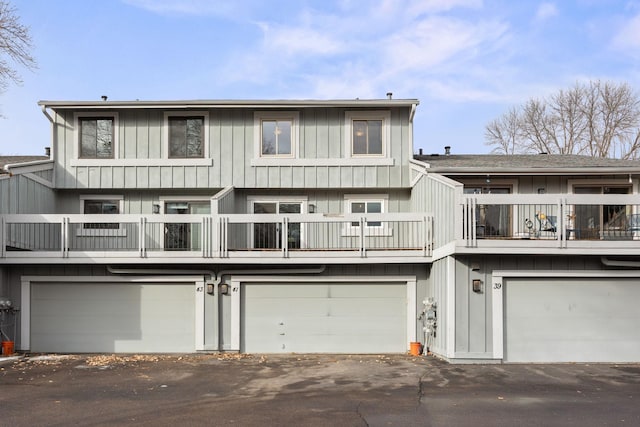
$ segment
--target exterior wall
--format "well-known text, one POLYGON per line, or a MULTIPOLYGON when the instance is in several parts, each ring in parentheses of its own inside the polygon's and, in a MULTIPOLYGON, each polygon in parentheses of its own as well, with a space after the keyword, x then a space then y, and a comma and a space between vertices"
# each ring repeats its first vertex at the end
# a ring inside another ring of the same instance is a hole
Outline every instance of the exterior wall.
POLYGON ((228 186, 252 188, 380 188, 405 187, 409 185, 408 163, 412 155, 411 125, 409 121, 409 108, 391 108, 390 155, 394 165, 378 165, 374 162, 356 162, 352 165, 336 165, 331 159, 344 159, 346 150, 345 125, 345 108, 300 108, 299 157, 285 166, 251 165, 254 158, 254 110, 249 108, 239 109, 209 109, 209 149, 212 165, 190 165, 189 161, 168 161, 162 158, 164 142, 164 111, 148 110, 119 110, 118 123, 119 159, 102 161, 107 166, 83 165, 73 166, 76 147, 74 111, 62 110, 55 114, 56 128, 55 136, 56 182, 56 188, 86 188, 99 189, 132 188, 144 189, 159 188, 220 188, 228 186), (155 165, 150 159, 162 160, 162 165, 155 165), (304 160, 325 159, 315 164, 304 160))
MULTIPOLYGON (((54 266, 22 265, 23 266, 0 267, 0 280, 4 270, 5 281, 0 281, 0 295, 10 298, 16 307, 22 306, 21 295, 21 276, 86 276, 105 277, 107 282, 109 277, 113 277, 104 266, 76 265, 54 266)), ((205 346, 207 350, 222 350, 231 348, 231 332, 232 328, 231 315, 232 309, 230 295, 221 295, 217 289, 214 296, 205 295, 205 311, 204 316, 205 346)), ((386 265, 342 265, 328 266, 321 276, 373 276, 377 277, 398 276, 415 276, 417 280, 416 287, 416 311, 420 312, 422 308, 422 302, 427 294, 428 282, 427 278, 428 268, 424 265, 386 265)), ((193 269, 230 272, 222 278, 228 280, 234 274, 245 274, 249 272, 258 270, 263 274, 269 274, 269 269, 262 266, 256 266, 246 265, 235 268, 233 266, 193 265, 193 269)), ((422 337, 422 322, 417 319, 415 324, 417 336, 422 337)), ((16 348, 20 348, 20 323, 18 323, 17 339, 16 348)), ((161 270, 154 269, 152 274, 157 275, 161 274, 161 270)), ((286 275, 281 268, 277 270, 278 275, 286 275)), ((305 275, 299 275, 300 282, 304 282, 305 275)), ((131 277, 143 277, 138 274, 131 277)), ((127 277, 122 274, 117 277, 127 277)))
POLYGON ((456 238, 455 232, 457 219, 455 215, 457 197, 462 193, 462 185, 444 177, 432 174, 427 175, 421 174, 411 191, 410 212, 417 212, 432 213, 438 222, 434 229, 434 247, 438 248, 454 241, 456 238))
POLYGON ((461 256, 456 257, 455 282, 455 309, 455 359, 490 359, 493 351, 492 332, 492 274, 494 270, 545 270, 603 270, 599 257, 544 257, 492 256, 488 255, 471 257, 461 256), (473 292, 471 284, 474 279, 482 280, 482 293, 473 292))
MULTIPOLYGON (((430 271, 427 289, 427 298, 432 298, 437 305, 436 310, 436 318, 437 326, 434 333, 426 333, 425 338, 426 344, 431 352, 446 357, 452 344, 449 341, 447 328, 452 327, 446 319, 453 314, 451 308, 452 304, 451 299, 450 285, 451 277, 451 267, 455 260, 451 257, 446 257, 433 262, 430 271)), ((423 328, 427 321, 423 321, 423 328)))
POLYGON ((0 178, 0 214, 14 214, 19 213, 23 214, 40 213, 52 213, 54 206, 55 195, 53 190, 22 175, 16 175, 6 178, 0 178))

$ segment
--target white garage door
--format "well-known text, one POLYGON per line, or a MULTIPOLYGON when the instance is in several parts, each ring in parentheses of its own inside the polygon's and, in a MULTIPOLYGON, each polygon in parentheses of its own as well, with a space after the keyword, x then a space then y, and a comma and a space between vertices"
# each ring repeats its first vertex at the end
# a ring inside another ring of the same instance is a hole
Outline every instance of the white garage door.
POLYGON ((195 301, 193 284, 151 283, 140 284, 130 283, 40 283, 31 285, 31 352, 118 352, 122 353, 137 352, 194 352, 195 301))
POLYGON ((242 316, 241 351, 252 353, 278 353, 289 352, 312 353, 400 353, 407 350, 407 291, 406 284, 383 283, 361 284, 335 283, 329 284, 313 283, 259 284, 244 284, 242 291, 242 316))
POLYGON ((508 279, 505 288, 505 360, 513 362, 640 362, 640 311, 638 307, 640 300, 640 281, 636 279, 582 279, 508 279))

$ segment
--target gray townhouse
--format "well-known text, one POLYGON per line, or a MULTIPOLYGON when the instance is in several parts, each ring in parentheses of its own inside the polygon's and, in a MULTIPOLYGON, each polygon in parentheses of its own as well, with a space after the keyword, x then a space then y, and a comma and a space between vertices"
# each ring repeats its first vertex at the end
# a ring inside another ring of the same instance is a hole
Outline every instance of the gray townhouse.
POLYGON ((433 354, 453 362, 495 362, 640 361, 637 302, 640 298, 640 232, 638 186, 640 162, 565 156, 465 156, 450 153, 414 155, 412 127, 418 99, 326 100, 49 101, 38 103, 51 126, 50 154, 43 158, 4 159, 0 183, 0 294, 18 307, 16 349, 33 352, 186 353, 219 351, 261 353, 405 353, 413 342, 421 342, 433 354))

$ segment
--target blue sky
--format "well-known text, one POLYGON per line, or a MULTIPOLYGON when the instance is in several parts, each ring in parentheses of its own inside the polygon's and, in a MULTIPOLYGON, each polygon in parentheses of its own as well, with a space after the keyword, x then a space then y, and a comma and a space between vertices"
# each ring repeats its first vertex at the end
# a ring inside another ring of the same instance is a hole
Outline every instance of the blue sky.
POLYGON ((593 78, 627 83, 640 91, 640 1, 592 0, 540 1, 484 0, 271 0, 99 0, 13 0, 23 23, 30 27, 39 68, 33 72, 18 68, 25 82, 21 86, 11 85, 0 97, 0 155, 42 154, 50 139, 49 124, 37 105, 38 100, 99 100, 102 94, 112 100, 229 99, 327 99, 384 98, 388 91, 396 98, 418 98, 420 102, 414 124, 414 147, 428 153, 443 152, 444 145, 451 145, 453 153, 488 153, 491 149, 484 144, 484 126, 510 107, 593 78))

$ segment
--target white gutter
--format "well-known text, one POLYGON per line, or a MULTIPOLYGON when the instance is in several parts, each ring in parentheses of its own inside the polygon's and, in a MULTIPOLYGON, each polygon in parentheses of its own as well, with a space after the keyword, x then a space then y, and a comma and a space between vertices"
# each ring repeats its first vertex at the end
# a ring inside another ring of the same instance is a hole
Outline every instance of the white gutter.
POLYGON ((211 281, 206 283, 216 286, 222 282, 222 277, 226 275, 235 274, 251 275, 260 274, 319 274, 325 271, 326 265, 319 266, 321 267, 302 269, 260 269, 248 270, 244 269, 240 270, 222 270, 218 272, 213 270, 167 269, 124 268, 115 268, 111 266, 107 266, 107 271, 112 274, 123 275, 129 275, 142 274, 147 275, 151 274, 160 275, 207 275, 211 277, 211 281))
POLYGON ((602 264, 606 266, 613 267, 629 267, 640 268, 640 261, 613 260, 611 260, 607 257, 603 256, 600 259, 602 264))

